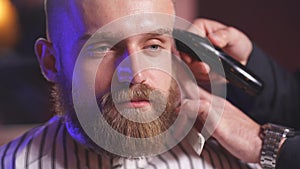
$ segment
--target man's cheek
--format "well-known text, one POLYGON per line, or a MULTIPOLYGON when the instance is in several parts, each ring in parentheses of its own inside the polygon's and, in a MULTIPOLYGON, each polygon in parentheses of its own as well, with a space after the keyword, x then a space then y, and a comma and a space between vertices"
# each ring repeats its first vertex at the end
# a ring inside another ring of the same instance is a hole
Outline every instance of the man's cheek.
POLYGON ((160 89, 164 94, 166 96, 168 96, 170 91, 169 90, 171 86, 171 83, 173 78, 169 74, 159 70, 155 70, 156 74, 153 75, 154 79, 154 83, 153 87, 156 88, 160 89))
POLYGON ((95 83, 95 91, 96 95, 102 94, 103 95, 105 93, 110 92, 111 85, 114 71, 115 71, 114 67, 106 64, 104 62, 103 64, 101 63, 98 67, 98 69, 96 73, 95 83))

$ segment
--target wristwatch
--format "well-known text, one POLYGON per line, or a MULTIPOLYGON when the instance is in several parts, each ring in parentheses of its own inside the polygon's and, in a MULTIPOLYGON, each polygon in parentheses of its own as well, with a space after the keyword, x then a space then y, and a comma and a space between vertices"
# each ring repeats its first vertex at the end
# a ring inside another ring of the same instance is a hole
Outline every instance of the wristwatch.
POLYGON ((278 154, 279 149, 279 145, 282 139, 285 138, 290 137, 294 135, 294 130, 291 128, 269 123, 268 123, 262 126, 261 134, 261 137, 263 141, 263 144, 261 154, 260 163, 263 169, 275 169, 276 165, 276 162, 278 154))

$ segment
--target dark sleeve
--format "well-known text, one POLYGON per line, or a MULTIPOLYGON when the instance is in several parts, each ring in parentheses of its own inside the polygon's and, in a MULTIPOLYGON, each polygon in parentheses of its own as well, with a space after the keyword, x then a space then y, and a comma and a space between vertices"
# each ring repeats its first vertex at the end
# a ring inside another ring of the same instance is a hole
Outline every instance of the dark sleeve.
POLYGON ((282 147, 279 154, 277 162, 276 169, 299 169, 300 163, 299 165, 300 157, 300 136, 295 136, 297 137, 289 138, 288 138, 282 146, 282 147))
POLYGON ((228 99, 235 105, 259 123, 262 124, 269 122, 275 123, 295 128, 299 130, 300 129, 300 125, 299 121, 300 117, 299 109, 300 101, 300 85, 299 76, 284 69, 277 64, 273 59, 269 57, 261 50, 254 44, 254 48, 250 56, 247 66, 247 68, 260 77, 264 84, 264 88, 262 92, 257 96, 253 97, 249 96, 240 90, 230 85, 228 87, 228 99))

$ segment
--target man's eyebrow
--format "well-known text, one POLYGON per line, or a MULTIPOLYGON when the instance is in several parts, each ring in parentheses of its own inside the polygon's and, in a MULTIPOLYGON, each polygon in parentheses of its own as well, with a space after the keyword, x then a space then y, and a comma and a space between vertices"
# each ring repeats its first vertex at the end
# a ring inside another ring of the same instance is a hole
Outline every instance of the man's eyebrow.
POLYGON ((172 35, 172 31, 174 31, 172 29, 164 28, 160 28, 146 33, 146 34, 150 34, 165 35, 172 35))
MULTIPOLYGON (((120 32, 98 32, 94 34, 87 33, 80 37, 79 40, 86 41, 90 38, 92 38, 92 43, 95 42, 95 43, 100 41, 104 41, 117 42, 121 40, 124 35, 124 33, 120 32)), ((141 34, 142 36, 143 34, 147 36, 148 35, 172 35, 172 29, 163 28, 159 28, 159 29, 154 30, 142 33, 141 34)))
POLYGON ((89 38, 96 39, 103 39, 107 40, 109 39, 113 40, 111 39, 117 39, 115 38, 120 37, 120 34, 117 35, 116 33, 108 32, 100 32, 102 33, 98 32, 100 33, 95 33, 93 34, 87 33, 80 37, 79 39, 82 40, 88 40, 89 38))

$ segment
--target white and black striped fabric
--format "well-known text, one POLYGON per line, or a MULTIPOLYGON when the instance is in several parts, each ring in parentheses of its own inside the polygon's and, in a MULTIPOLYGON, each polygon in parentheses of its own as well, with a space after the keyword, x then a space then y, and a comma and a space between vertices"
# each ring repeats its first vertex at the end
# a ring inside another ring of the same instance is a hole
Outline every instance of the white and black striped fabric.
POLYGON ((81 145, 72 139, 72 138, 68 133, 62 117, 56 116, 44 125, 31 130, 26 133, 17 139, 5 145, 0 148, 0 169, 247 169, 251 168, 256 169, 260 169, 259 165, 249 165, 238 160, 224 150, 214 141, 207 141, 201 154, 202 155, 198 155, 187 141, 182 142, 172 149, 165 153, 151 158, 137 160, 121 159, 112 159, 106 156, 99 155, 81 145))

